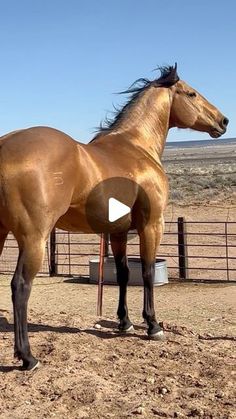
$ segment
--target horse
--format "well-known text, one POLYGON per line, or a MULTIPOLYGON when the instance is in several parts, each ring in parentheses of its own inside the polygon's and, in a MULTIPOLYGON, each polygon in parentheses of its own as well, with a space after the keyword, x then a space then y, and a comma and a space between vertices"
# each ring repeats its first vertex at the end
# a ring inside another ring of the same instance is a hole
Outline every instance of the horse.
MULTIPOLYGON (((168 196, 168 181, 161 162, 161 158, 168 132, 172 127, 187 128, 208 133, 213 138, 217 138, 224 134, 229 121, 217 108, 210 103, 197 91, 179 78, 176 65, 159 68, 161 74, 153 80, 145 79, 138 79, 125 93, 129 95, 126 103, 106 125, 101 127, 89 144, 80 143, 59 130, 48 127, 33 127, 12 132, 0 137, 0 250, 2 251, 8 232, 12 232, 18 243, 19 253, 16 267, 11 283, 14 318, 14 356, 20 359, 22 370, 34 370, 40 363, 32 354, 28 337, 27 322, 27 308, 33 280, 40 268, 44 257, 45 245, 51 231, 55 226, 66 231, 93 232, 86 214, 86 203, 91 192, 99 183, 113 177, 129 179, 144 190, 149 199, 150 211, 147 221, 139 195, 139 188, 133 188, 132 206, 135 210, 130 216, 121 218, 116 229, 110 224, 110 240, 116 266, 119 289, 119 300, 117 312, 120 332, 129 332, 134 328, 129 318, 126 298, 129 273, 126 252, 127 234, 131 227, 136 229, 139 236, 144 291, 143 316, 147 324, 147 332, 149 339, 163 340, 163 331, 156 318, 154 307, 153 284, 155 257, 164 231, 164 213, 168 196)), ((93 200, 93 215, 104 210, 106 197, 101 194, 93 200)))

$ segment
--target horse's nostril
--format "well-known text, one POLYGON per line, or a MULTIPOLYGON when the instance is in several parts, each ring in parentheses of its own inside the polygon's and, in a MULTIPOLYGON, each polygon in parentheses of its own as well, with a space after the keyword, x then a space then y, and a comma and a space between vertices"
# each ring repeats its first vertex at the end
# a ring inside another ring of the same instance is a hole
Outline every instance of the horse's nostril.
POLYGON ((228 123, 229 123, 229 119, 225 117, 224 117, 222 121, 222 125, 223 127, 227 127, 228 123))

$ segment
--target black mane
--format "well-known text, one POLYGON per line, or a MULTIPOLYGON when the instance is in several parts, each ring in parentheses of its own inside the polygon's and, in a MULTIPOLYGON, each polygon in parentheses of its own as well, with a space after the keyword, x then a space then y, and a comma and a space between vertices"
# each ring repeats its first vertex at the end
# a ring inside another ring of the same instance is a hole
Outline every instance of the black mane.
POLYGON ((155 87, 164 87, 168 88, 178 82, 179 78, 177 72, 177 64, 174 66, 167 66, 159 67, 155 70, 159 70, 161 74, 160 77, 151 81, 151 80, 145 78, 141 78, 137 80, 131 85, 129 89, 118 93, 121 94, 127 94, 131 95, 124 106, 119 109, 115 109, 115 114, 113 119, 106 118, 103 125, 101 122, 96 135, 91 142, 95 139, 101 134, 110 130, 116 126, 120 121, 130 106, 132 106, 146 89, 152 86, 155 87))

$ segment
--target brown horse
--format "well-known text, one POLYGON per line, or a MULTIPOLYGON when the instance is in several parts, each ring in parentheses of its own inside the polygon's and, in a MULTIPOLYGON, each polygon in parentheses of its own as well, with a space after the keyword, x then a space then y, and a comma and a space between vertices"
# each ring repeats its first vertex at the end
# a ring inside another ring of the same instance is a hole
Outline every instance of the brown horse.
MULTIPOLYGON (((51 230, 56 226, 62 229, 88 233, 92 231, 86 216, 86 203, 91 191, 100 182, 113 177, 130 179, 142 187, 149 199, 150 211, 148 220, 144 223, 145 211, 139 209, 139 191, 134 188, 132 201, 137 217, 124 217, 120 219, 117 229, 111 228, 111 244, 117 268, 117 278, 120 289, 118 312, 120 331, 130 331, 132 326, 127 313, 126 293, 129 274, 126 255, 127 232, 131 227, 136 229, 140 238, 140 252, 144 285, 144 299, 143 316, 148 326, 148 337, 161 340, 163 332, 156 320, 154 309, 153 287, 154 264, 158 246, 162 237, 164 225, 163 214, 167 202, 168 192, 168 182, 161 163, 161 158, 169 128, 173 127, 188 128, 209 133, 211 137, 218 137, 225 133, 228 119, 194 89, 179 79, 175 67, 161 68, 161 77, 152 81, 141 79, 126 92, 131 93, 131 98, 111 122, 96 135, 92 142, 86 145, 77 142, 65 134, 55 129, 44 127, 37 127, 16 131, 3 136, 0 141, 0 249, 2 249, 9 230, 13 233, 19 245, 19 256, 15 272, 11 283, 14 312, 15 342, 15 356, 23 362, 23 369, 30 370, 37 366, 38 362, 32 355, 29 344, 27 328, 27 306, 33 279, 39 270, 44 256, 45 244, 51 230)), ((97 211, 103 212, 107 197, 101 195, 94 202, 94 218, 97 211)))

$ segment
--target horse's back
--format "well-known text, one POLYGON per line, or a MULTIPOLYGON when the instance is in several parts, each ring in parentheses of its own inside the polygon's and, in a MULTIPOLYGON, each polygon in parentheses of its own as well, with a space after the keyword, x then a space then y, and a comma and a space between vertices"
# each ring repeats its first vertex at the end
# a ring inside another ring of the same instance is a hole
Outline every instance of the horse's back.
POLYGON ((54 128, 43 126, 35 126, 37 127, 32 127, 13 131, 4 135, 0 137, 0 146, 5 145, 10 146, 10 144, 14 142, 14 149, 19 152, 20 152, 20 149, 27 147, 29 153, 33 148, 37 147, 38 149, 53 146, 60 144, 63 148, 70 144, 76 146, 77 142, 68 135, 61 131, 54 128), (17 150, 17 146, 19 149, 17 150))
POLYGON ((52 128, 42 127, 36 127, 13 132, 0 138, 0 219, 4 221, 9 229, 11 229, 20 222, 20 218, 24 219, 23 223, 28 217, 38 223, 47 214, 49 218, 56 218, 65 212, 70 204, 73 193, 75 182, 78 158, 77 142, 62 132, 52 128))

